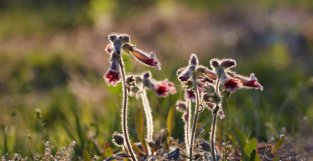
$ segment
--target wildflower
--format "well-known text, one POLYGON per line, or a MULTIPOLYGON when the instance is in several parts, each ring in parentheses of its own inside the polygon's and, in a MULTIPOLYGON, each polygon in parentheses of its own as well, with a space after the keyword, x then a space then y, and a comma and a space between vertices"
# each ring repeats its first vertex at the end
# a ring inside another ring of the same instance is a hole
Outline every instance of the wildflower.
POLYGON ((198 66, 197 68, 197 72, 201 73, 206 77, 208 81, 216 81, 217 77, 221 82, 221 85, 223 89, 232 93, 238 90, 243 88, 248 89, 258 89, 263 90, 263 87, 258 81, 254 74, 250 74, 250 77, 246 77, 235 73, 229 69, 236 67, 236 63, 235 60, 231 59, 224 59, 220 60, 215 58, 210 60, 210 65, 213 70, 211 70, 207 68, 202 66, 198 66))
POLYGON ((113 86, 114 86, 119 82, 120 82, 121 79, 120 74, 120 69, 119 62, 118 58, 114 55, 110 56, 112 57, 110 61, 111 65, 109 69, 106 73, 106 74, 103 75, 103 77, 107 83, 113 86))
POLYGON ((225 90, 230 92, 232 93, 236 91, 238 89, 242 87, 242 86, 241 82, 237 79, 231 78, 227 78, 227 79, 222 81, 222 86, 225 90))
MULTIPOLYGON (((174 94, 176 93, 176 89, 174 85, 175 84, 171 82, 166 79, 161 81, 157 81, 152 78, 151 79, 151 74, 150 72, 146 72, 140 77, 142 78, 137 78, 135 79, 140 79, 140 83, 138 83, 138 86, 147 88, 153 90, 158 96, 162 97, 166 97, 170 94, 174 94)), ((143 90, 145 89, 140 89, 143 90)))
POLYGON ((152 52, 148 53, 145 52, 128 43, 127 43, 123 45, 123 49, 127 51, 132 55, 139 61, 146 65, 154 67, 158 69, 159 70, 161 70, 161 65, 158 59, 156 58, 155 53, 152 52))
POLYGON ((154 85, 154 90, 157 94, 157 95, 161 97, 165 97, 169 95, 170 94, 174 94, 176 93, 176 89, 173 83, 169 81, 167 79, 159 82, 155 82, 154 85))
POLYGON ((244 88, 251 89, 258 89, 262 91, 263 90, 263 86, 259 83, 254 73, 252 73, 251 72, 250 77, 244 77, 244 76, 237 74, 235 74, 231 77, 235 77, 234 78, 239 80, 242 84, 243 89, 244 88))

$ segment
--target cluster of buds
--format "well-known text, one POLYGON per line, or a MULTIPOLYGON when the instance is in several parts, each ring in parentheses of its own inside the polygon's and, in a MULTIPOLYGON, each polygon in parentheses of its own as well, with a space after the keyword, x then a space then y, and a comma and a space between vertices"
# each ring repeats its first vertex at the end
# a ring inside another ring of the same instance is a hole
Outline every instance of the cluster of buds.
POLYGON ((176 105, 177 110, 183 113, 182 118, 185 124, 185 138, 186 150, 189 151, 189 157, 193 159, 193 145, 195 137, 195 131, 197 124, 197 119, 199 114, 203 109, 205 107, 211 111, 213 115, 211 130, 211 146, 212 152, 211 154, 214 161, 216 160, 215 151, 215 141, 216 121, 216 117, 219 116, 222 120, 225 116, 222 106, 222 100, 226 93, 226 97, 231 93, 233 93, 240 89, 257 89, 262 90, 263 86, 259 83, 257 79, 253 73, 248 77, 237 74, 231 70, 236 66, 236 61, 232 59, 217 59, 215 58, 210 60, 210 65, 211 69, 201 65, 199 65, 198 57, 194 54, 192 54, 189 60, 188 66, 177 71, 177 76, 183 87, 185 94, 184 93, 185 98, 184 101, 179 100, 176 105), (191 107, 191 102, 195 102, 195 109, 194 116, 192 116, 191 107), (191 122, 191 118, 193 118, 193 122, 191 122))
POLYGON ((210 60, 210 65, 211 69, 204 66, 198 64, 198 60, 196 55, 192 54, 190 58, 188 66, 184 68, 179 69, 177 73, 178 77, 184 88, 185 92, 185 100, 195 101, 195 92, 194 87, 196 87, 201 97, 202 106, 207 107, 209 110, 214 111, 215 107, 219 105, 218 115, 219 113, 220 118, 224 118, 224 113, 222 109, 221 104, 222 93, 233 93, 240 89, 256 89, 263 90, 263 86, 259 83, 254 73, 250 74, 250 77, 243 76, 238 74, 231 70, 236 66, 236 61, 232 59, 218 59, 214 58, 210 60))
POLYGON ((108 71, 103 76, 103 77, 107 83, 113 86, 115 86, 121 79, 121 71, 120 67, 121 63, 121 54, 123 53, 127 53, 135 57, 135 59, 144 64, 149 66, 154 67, 160 70, 161 68, 161 64, 160 63, 153 52, 147 53, 137 48, 132 44, 130 42, 130 36, 125 34, 109 34, 108 38, 110 42, 106 45, 105 50, 106 53, 110 54, 110 67, 108 71))
POLYGON ((158 80, 153 79, 150 72, 145 72, 141 75, 131 75, 127 77, 127 80, 128 88, 130 96, 134 96, 138 97, 139 95, 142 91, 143 90, 149 89, 155 92, 157 96, 162 97, 166 97, 170 94, 174 94, 176 93, 176 89, 173 82, 170 82, 170 81, 166 79, 161 81, 156 81, 158 80))

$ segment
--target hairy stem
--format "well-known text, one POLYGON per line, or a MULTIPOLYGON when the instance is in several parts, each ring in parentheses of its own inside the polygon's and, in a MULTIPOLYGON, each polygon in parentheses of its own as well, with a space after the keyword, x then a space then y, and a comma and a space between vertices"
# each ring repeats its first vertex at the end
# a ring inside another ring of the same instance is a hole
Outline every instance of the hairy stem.
POLYGON ((224 147, 224 160, 226 161, 227 159, 227 153, 226 150, 227 152, 228 137, 228 129, 229 131, 228 125, 229 121, 228 110, 228 100, 226 97, 226 114, 225 112, 226 118, 226 135, 224 147))
POLYGON ((215 92, 218 98, 217 99, 216 103, 217 105, 213 111, 213 115, 211 129, 210 144, 211 142, 211 152, 213 161, 216 161, 215 150, 215 138, 216 126, 217 118, 217 114, 219 110, 221 101, 220 91, 219 90, 220 81, 218 78, 215 85, 215 92))
POLYGON ((211 139, 210 137, 211 145, 211 152, 213 161, 216 161, 215 154, 215 136, 216 128, 217 116, 217 112, 219 108, 219 106, 217 106, 213 113, 213 116, 211 128, 211 139))
POLYGON ((191 102, 189 99, 187 102, 187 116, 188 116, 184 126, 185 134, 185 139, 186 151, 189 152, 190 145, 189 147, 189 145, 191 137, 190 134, 191 136, 190 132, 191 134, 190 129, 191 131, 191 113, 192 115, 191 110, 191 102))
POLYGON ((126 80, 125 71, 123 63, 121 59, 119 59, 119 63, 121 68, 122 78, 122 84, 123 94, 122 111, 122 129, 126 146, 128 153, 133 161, 137 161, 137 159, 136 158, 130 142, 128 130, 127 114, 128 112, 128 92, 126 86, 126 80))
POLYGON ((195 135, 198 118, 199 112, 199 95, 196 83, 195 84, 195 90, 194 88, 196 98, 194 99, 196 99, 195 110, 195 114, 192 127, 191 136, 190 143, 189 154, 190 160, 192 160, 193 146, 194 141, 195 139, 195 135))
MULTIPOLYGON (((146 120, 147 134, 146 139, 148 142, 152 142, 153 141, 153 137, 154 129, 152 113, 151 108, 149 104, 149 103, 145 89, 143 89, 141 95, 141 97, 144 109, 146 120)), ((151 149, 148 143, 147 146, 148 154, 150 155, 152 154, 151 149)))

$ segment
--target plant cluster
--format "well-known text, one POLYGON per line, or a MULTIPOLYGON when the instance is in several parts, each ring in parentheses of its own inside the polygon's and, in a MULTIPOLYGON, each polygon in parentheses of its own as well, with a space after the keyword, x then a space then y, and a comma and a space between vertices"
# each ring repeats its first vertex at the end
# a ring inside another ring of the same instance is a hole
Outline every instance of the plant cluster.
POLYGON ((233 70, 236 65, 236 61, 232 59, 220 59, 214 58, 210 60, 210 67, 201 66, 195 53, 191 55, 188 66, 181 68, 177 70, 177 77, 181 84, 182 89, 184 92, 184 96, 183 100, 178 100, 176 104, 177 111, 181 112, 184 123, 184 142, 183 144, 172 138, 167 137, 167 130, 162 130, 158 132, 154 132, 154 126, 152 112, 147 95, 147 90, 151 90, 159 97, 165 97, 176 92, 175 84, 168 80, 158 81, 153 78, 150 72, 145 72, 142 74, 126 74, 122 54, 128 54, 134 56, 136 60, 148 66, 161 70, 160 63, 153 52, 148 53, 141 50, 131 43, 129 35, 123 34, 110 34, 108 38, 110 42, 106 46, 105 50, 110 56, 110 67, 103 77, 108 84, 114 86, 118 83, 122 82, 123 95, 121 117, 121 123, 122 133, 114 132, 112 139, 115 144, 123 149, 121 152, 115 154, 106 161, 127 158, 134 161, 141 160, 211 160, 216 161, 223 158, 227 161, 226 145, 224 151, 216 148, 216 136, 217 116, 221 119, 226 118, 223 108, 223 99, 228 97, 233 93, 241 89, 252 89, 263 90, 263 86, 258 81, 254 73, 247 77, 236 73, 233 70), (133 96, 142 101, 142 105, 144 110, 146 123, 146 138, 137 144, 130 141, 128 129, 128 97, 133 96), (199 116, 206 108, 212 112, 212 121, 209 142, 197 136, 197 124, 199 116))

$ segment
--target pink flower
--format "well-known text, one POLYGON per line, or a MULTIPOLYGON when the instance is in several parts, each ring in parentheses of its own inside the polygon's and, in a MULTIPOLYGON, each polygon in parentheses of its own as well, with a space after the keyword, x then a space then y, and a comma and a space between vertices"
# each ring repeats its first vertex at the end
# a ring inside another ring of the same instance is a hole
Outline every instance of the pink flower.
POLYGON ((261 91, 263 90, 263 86, 258 82, 257 78, 256 78, 254 73, 252 73, 249 78, 236 74, 233 77, 241 81, 242 84, 244 88, 251 89, 260 89, 261 91))
POLYGON ((194 91, 191 89, 186 89, 184 94, 185 100, 189 100, 194 101, 196 96, 194 91))
MULTIPOLYGON (((224 71, 226 72, 219 72, 222 73, 221 82, 223 86, 224 89, 230 91, 230 92, 234 92, 238 89, 244 88, 249 89, 258 89, 262 91, 263 89, 263 87, 258 81, 254 74, 255 73, 250 74, 250 77, 246 77, 235 73, 235 72, 228 70, 224 71)), ((197 69, 198 72, 202 73, 203 76, 207 78, 208 78, 208 80, 216 81, 217 77, 216 71, 214 71, 202 66, 199 66, 197 69)), ((231 61, 229 62, 227 62, 225 66, 228 66, 228 68, 233 67, 235 63, 231 63, 231 61)), ((210 66, 215 66, 217 62, 215 58, 214 61, 211 61, 211 64, 215 64, 210 66)), ((225 69, 219 68, 220 69, 224 70, 225 69)))
POLYGON ((242 87, 242 82, 241 84, 240 80, 232 78, 227 79, 225 82, 222 83, 224 89, 232 93, 236 91, 238 89, 242 87))
POLYGON ((123 48, 131 54, 138 60, 144 64, 150 66, 154 67, 160 70, 161 69, 161 65, 159 61, 156 57, 154 53, 153 52, 147 53, 127 43, 126 42, 123 46, 123 48))
POLYGON ((120 80, 120 72, 115 70, 108 70, 106 74, 103 75, 103 77, 107 83, 112 84, 110 85, 115 86, 120 80))
POLYGON ((163 81, 154 83, 154 90, 157 94, 158 96, 165 97, 169 95, 170 94, 174 94, 176 93, 176 89, 173 83, 167 80, 165 80, 163 81))
POLYGON ((105 47, 104 51, 109 54, 111 54, 111 52, 112 52, 114 47, 112 43, 108 43, 105 47))
POLYGON ((113 86, 115 86, 119 81, 120 83, 120 68, 118 60, 115 54, 112 54, 111 58, 110 62, 111 60, 111 65, 109 69, 106 73, 106 74, 103 75, 104 80, 109 84, 113 86))

